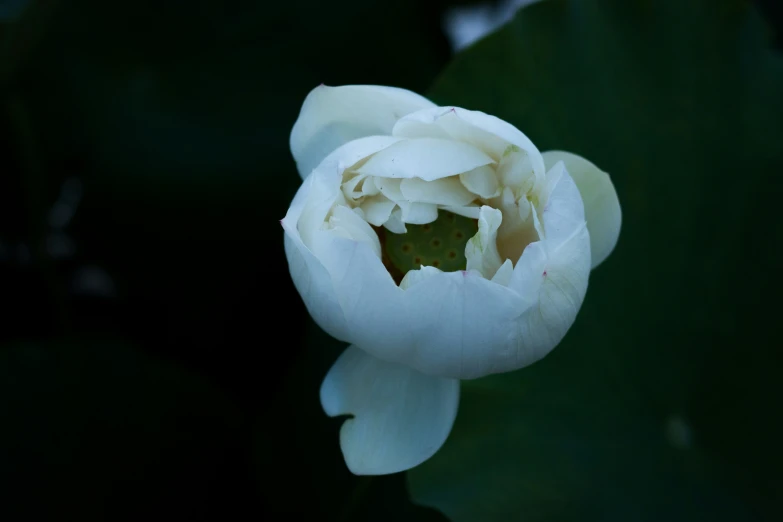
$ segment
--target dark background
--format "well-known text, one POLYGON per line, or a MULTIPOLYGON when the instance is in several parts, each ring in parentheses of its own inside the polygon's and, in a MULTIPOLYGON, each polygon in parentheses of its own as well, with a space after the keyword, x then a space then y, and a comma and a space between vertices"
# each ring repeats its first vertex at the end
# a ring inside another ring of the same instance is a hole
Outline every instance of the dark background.
MULTIPOLYGON (((440 25, 444 8, 461 2, 397 0, 394 4, 357 0, 331 2, 31 0, 20 16, 2 20, 0 66, 0 300, 0 519, 131 520, 163 515, 178 520, 236 520, 317 516, 326 520, 446 520, 433 510, 414 506, 407 498, 404 475, 359 480, 346 471, 336 442, 340 421, 323 416, 316 396, 320 381, 342 346, 316 331, 289 279, 279 224, 300 182, 288 146, 289 133, 305 95, 319 83, 396 85, 425 94, 453 55, 440 25)), ((758 2, 769 24, 780 34, 780 3, 758 2)), ((779 422, 780 409, 769 411, 770 422, 779 422)))

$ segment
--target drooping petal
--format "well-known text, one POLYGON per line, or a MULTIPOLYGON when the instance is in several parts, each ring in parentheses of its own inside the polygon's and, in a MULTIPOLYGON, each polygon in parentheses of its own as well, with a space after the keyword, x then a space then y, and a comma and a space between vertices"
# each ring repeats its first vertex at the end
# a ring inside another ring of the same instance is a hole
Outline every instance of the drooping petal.
POLYGON ((528 137, 512 125, 502 120, 479 111, 472 111, 456 107, 431 107, 409 114, 399 120, 392 131, 392 135, 407 138, 429 136, 435 138, 441 136, 444 132, 453 139, 472 144, 491 156, 495 161, 499 161, 509 145, 513 145, 526 152, 529 157, 536 176, 541 178, 544 174, 544 164, 539 151, 528 137))
POLYGON ((362 85, 352 85, 332 87, 322 85, 312 90, 305 99, 298 118, 293 127, 290 138, 290 147, 300 174, 303 179, 331 152, 346 143, 355 139, 373 135, 390 135, 394 125, 398 119, 410 113, 426 108, 435 106, 432 102, 417 94, 404 89, 384 86, 362 85))
POLYGON ((431 138, 401 140, 374 155, 356 171, 362 174, 367 174, 387 178, 419 178, 427 181, 431 181, 469 171, 481 166, 491 164, 494 160, 479 149, 469 144, 456 141, 431 138))
POLYGON ((321 404, 326 413, 331 416, 351 414, 353 418, 346 420, 340 431, 340 445, 348 468, 356 475, 381 475, 403 471, 416 466, 428 459, 442 446, 451 430, 457 413, 459 398, 459 381, 424 375, 404 365, 382 361, 351 345, 337 360, 327 374, 320 389, 321 404))
POLYGON ((546 165, 549 169, 558 162, 563 161, 566 169, 575 183, 583 200, 585 216, 590 237, 592 264, 593 269, 599 265, 613 250, 618 240, 622 221, 622 215, 618 197, 609 175, 587 160, 577 155, 562 151, 548 151, 542 154, 546 165))

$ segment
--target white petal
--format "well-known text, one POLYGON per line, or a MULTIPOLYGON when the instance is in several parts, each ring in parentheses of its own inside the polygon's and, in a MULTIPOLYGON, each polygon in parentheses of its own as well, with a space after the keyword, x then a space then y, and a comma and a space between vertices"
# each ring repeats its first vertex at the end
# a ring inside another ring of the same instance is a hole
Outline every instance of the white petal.
POLYGON ((500 193, 499 183, 494 170, 489 166, 483 166, 459 175, 459 179, 466 189, 479 196, 486 199, 498 196, 500 193))
POLYGON ((399 285, 403 291, 427 278, 442 272, 442 271, 435 267, 429 266, 422 266, 420 269, 410 270, 406 273, 399 285))
POLYGON ((290 138, 290 147, 300 174, 304 179, 331 152, 347 142, 367 136, 376 135, 390 135, 394 125, 400 117, 421 109, 434 106, 429 100, 410 91, 392 87, 364 85, 353 85, 334 87, 328 87, 322 85, 312 90, 305 99, 298 118, 293 127, 290 138))
POLYGON ((503 220, 498 231, 498 250, 502 259, 511 259, 514 263, 518 260, 526 246, 530 243, 541 239, 534 226, 533 220, 522 218, 523 214, 528 217, 530 204, 524 197, 517 202, 511 188, 505 187, 501 195, 490 203, 495 207, 502 211, 503 220))
POLYGON ((451 206, 446 206, 440 207, 444 210, 451 212, 455 214, 473 219, 478 219, 480 211, 480 207, 477 205, 469 205, 465 206, 461 206, 457 207, 451 206))
POLYGON ((340 431, 340 445, 348 468, 356 475, 381 475, 399 472, 415 467, 430 458, 444 443, 450 432, 457 414, 459 398, 459 381, 423 375, 403 365, 382 361, 351 345, 338 359, 329 371, 322 384, 320 391, 321 405, 329 416, 350 415, 354 417, 346 420, 340 431))
POLYGON ((385 148, 396 142, 396 138, 385 136, 373 136, 355 140, 342 146, 327 156, 318 167, 303 183, 312 185, 307 191, 308 196, 302 203, 295 220, 286 217, 298 230, 305 245, 310 247, 311 237, 314 231, 322 227, 328 213, 334 205, 344 197, 340 187, 344 170, 376 152, 385 148))
POLYGON ((405 199, 401 191, 401 179, 377 178, 374 181, 380 192, 387 198, 395 202, 405 201, 405 199))
POLYGON ((537 179, 530 158, 525 152, 515 148, 511 148, 505 152, 497 169, 497 174, 501 184, 504 186, 512 188, 516 197, 520 197, 529 193, 534 186, 537 179))
POLYGON ((355 174, 342 184, 341 188, 345 197, 351 200, 355 200, 363 196, 363 189, 364 183, 367 178, 366 175, 355 174))
POLYGON ((401 139, 389 136, 367 136, 346 143, 329 153, 317 166, 322 171, 331 173, 334 176, 342 178, 343 172, 347 169, 356 165, 370 156, 402 140, 401 139))
POLYGON ((437 219, 438 215, 438 211, 436 206, 432 204, 403 201, 399 201, 399 205, 402 211, 402 220, 404 223, 421 225, 431 223, 437 219))
POLYGON ((431 181, 427 181, 417 178, 411 178, 402 180, 400 187, 402 194, 406 200, 413 202, 428 203, 447 206, 464 206, 476 199, 476 195, 465 188, 456 176, 431 181))
POLYGON ((511 259, 506 259, 504 263, 500 267, 492 278, 492 282, 499 284, 503 286, 508 286, 511 280, 513 273, 513 265, 511 259))
POLYGON ((392 212, 388 220, 384 223, 384 227, 391 232, 398 234, 402 234, 407 232, 407 228, 404 223, 402 219, 402 213, 401 209, 397 206, 392 212))
POLYGON ((618 196, 608 174, 602 171, 592 163, 577 155, 561 151, 548 151, 542 154, 548 169, 559 161, 563 161, 566 169, 575 182, 583 200, 585 216, 590 237, 592 257, 592 268, 598 266, 613 250, 618 240, 621 226, 622 217, 618 196))
POLYGON ((414 112, 400 119, 394 127, 392 135, 402 137, 423 136, 428 125, 432 128, 431 136, 435 137, 444 131, 453 138, 474 145, 493 157, 494 161, 499 161, 509 145, 515 145, 530 156, 533 168, 537 176, 544 176, 544 164, 540 153, 530 139, 512 125, 498 118, 479 111, 472 111, 455 107, 433 107, 414 112))
POLYGON ((492 279, 503 262, 498 254, 497 245, 497 232, 502 220, 502 211, 486 206, 481 206, 478 222, 479 231, 466 243, 465 254, 468 270, 476 270, 488 279, 492 279))
POLYGON ((446 272, 432 275, 408 287, 404 292, 403 306, 407 314, 406 328, 409 339, 402 352, 394 351, 378 350, 379 356, 392 357, 425 373, 445 377, 468 379, 515 369, 515 348, 516 322, 531 305, 514 291, 488 280, 475 270, 460 272, 446 272))
POLYGON ((336 231, 345 231, 346 235, 342 236, 358 241, 365 242, 369 244, 380 260, 381 256, 381 248, 378 236, 364 219, 347 207, 342 206, 335 207, 329 220, 329 225, 336 231))
POLYGON ((493 162, 492 158, 474 146, 453 140, 446 140, 429 138, 402 140, 386 148, 373 156, 357 170, 361 173, 388 178, 410 178, 417 177, 427 181, 431 181, 449 176, 456 175, 493 162))
POLYGON ((362 196, 373 196, 379 194, 379 189, 376 183, 376 178, 369 177, 365 179, 365 180, 362 186, 362 196))
POLYGON ((297 227, 297 223, 310 196, 314 178, 308 178, 299 189, 285 217, 281 222, 285 232, 284 243, 291 277, 298 292, 302 296, 309 313, 317 324, 335 338, 346 339, 348 335, 348 326, 338 300, 330 274, 312 252, 302 241, 297 227))
POLYGON ((349 329, 335 291, 331 276, 322 264, 302 242, 287 231, 284 240, 285 251, 289 267, 289 271, 295 287, 301 296, 310 315, 318 326, 336 339, 343 340, 350 338, 349 329))
POLYGON ((546 174, 543 189, 539 195, 539 207, 541 221, 546 239, 549 243, 549 248, 555 248, 573 234, 575 230, 583 225, 585 221, 583 203, 579 192, 573 180, 565 169, 563 162, 557 162, 546 174))
POLYGON ((519 332, 517 353, 515 363, 519 367, 527 366, 546 356, 563 338, 573 323, 584 299, 587 287, 590 269, 589 238, 586 227, 581 226, 568 241, 564 242, 555 250, 548 250, 546 241, 529 244, 515 268, 510 287, 516 289, 519 293, 536 297, 536 303, 524 314, 519 323, 519 332))
POLYGON ((381 195, 377 195, 365 199, 362 203, 360 208, 364 211, 366 220, 371 224, 375 226, 381 226, 389 220, 396 204, 392 201, 381 195))

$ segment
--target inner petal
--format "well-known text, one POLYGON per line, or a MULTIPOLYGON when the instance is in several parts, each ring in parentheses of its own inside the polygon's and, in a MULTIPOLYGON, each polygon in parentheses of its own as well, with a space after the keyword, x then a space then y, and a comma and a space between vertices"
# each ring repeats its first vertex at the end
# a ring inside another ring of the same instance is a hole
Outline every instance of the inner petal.
POLYGON ((455 177, 444 178, 434 181, 428 182, 418 178, 404 179, 400 185, 400 189, 404 198, 409 201, 449 206, 464 206, 476 199, 476 195, 472 193, 460 183, 459 178, 455 177))

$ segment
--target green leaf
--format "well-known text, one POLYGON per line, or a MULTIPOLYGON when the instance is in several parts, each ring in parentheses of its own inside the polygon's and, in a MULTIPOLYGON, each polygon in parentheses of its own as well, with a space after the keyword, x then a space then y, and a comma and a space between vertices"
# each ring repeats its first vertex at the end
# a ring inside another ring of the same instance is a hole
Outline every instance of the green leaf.
POLYGON ((748 1, 547 1, 523 9, 510 24, 455 58, 430 92, 435 101, 491 113, 516 125, 542 149, 566 149, 588 158, 612 175, 623 209, 623 229, 616 250, 594 274, 581 313, 563 343, 544 360, 519 372, 462 383, 462 400, 455 428, 441 452, 408 474, 413 500, 439 509, 455 521, 640 520, 644 521, 783 519, 780 502, 783 428, 776 418, 782 390, 777 373, 781 278, 775 277, 783 260, 783 221, 780 217, 783 159, 783 59, 770 50, 767 29, 748 1))

